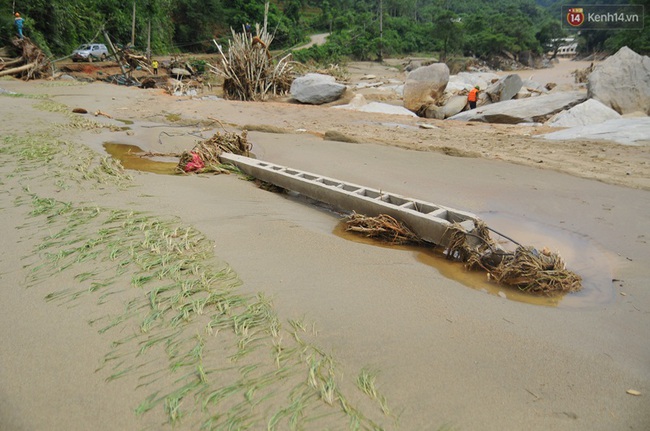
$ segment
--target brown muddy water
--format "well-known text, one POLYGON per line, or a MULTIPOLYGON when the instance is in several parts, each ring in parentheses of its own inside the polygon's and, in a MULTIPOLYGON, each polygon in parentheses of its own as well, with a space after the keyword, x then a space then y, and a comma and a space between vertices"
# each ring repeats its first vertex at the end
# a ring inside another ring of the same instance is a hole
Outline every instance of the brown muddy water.
POLYGON ((173 157, 151 157, 145 156, 145 152, 139 147, 131 145, 109 142, 105 142, 103 146, 107 153, 117 160, 119 160, 124 168, 134 170, 159 174, 174 174, 178 163, 178 159, 173 157))
MULTIPOLYGON (((581 291, 564 295, 548 296, 538 296, 525 293, 515 288, 496 284, 488 279, 486 272, 477 270, 467 270, 462 263, 447 260, 441 248, 407 245, 392 245, 351 232, 346 231, 344 222, 339 223, 335 229, 333 234, 345 239, 374 246, 410 251, 418 261, 433 268, 445 277, 456 281, 468 287, 515 301, 536 305, 566 308, 583 308, 609 303, 616 297, 612 280, 613 257, 589 240, 572 233, 562 231, 526 220, 520 220, 506 214, 489 213, 479 215, 490 227, 523 245, 535 247, 539 249, 546 247, 559 253, 566 263, 568 269, 580 275, 583 280, 583 287, 581 291)), ((492 234, 493 239, 499 242, 504 249, 512 251, 516 246, 511 241, 503 240, 496 234, 492 234)))
MULTIPOLYGON (((539 249, 546 247, 559 253, 566 263, 568 269, 580 275, 583 279, 581 291, 564 295, 557 295, 552 297, 531 295, 511 287, 499 285, 489 280, 485 271, 467 270, 463 264, 447 260, 440 248, 405 245, 392 245, 346 231, 344 222, 339 223, 335 229, 333 234, 345 239, 374 246, 410 251, 418 261, 433 268, 445 277, 456 281, 468 287, 515 301, 536 305, 566 308, 583 308, 606 304, 614 300, 615 292, 612 279, 614 258, 592 241, 570 232, 556 229, 541 224, 500 213, 489 213, 478 215, 492 228, 525 246, 533 246, 539 249)), ((496 234, 491 235, 505 250, 514 250, 516 246, 511 241, 503 240, 496 234)))
POLYGON ((568 269, 583 277, 583 287, 581 291, 565 295, 558 303, 559 307, 578 308, 596 306, 612 302, 616 296, 613 279, 614 269, 616 265, 616 256, 606 250, 593 239, 564 229, 547 225, 521 217, 499 212, 477 214, 491 228, 506 235, 524 245, 534 246, 539 249, 546 247, 560 254, 564 260, 568 269))
MULTIPOLYGON (((581 308, 595 306, 611 302, 615 296, 612 278, 614 262, 613 257, 591 240, 573 233, 503 213, 493 213, 477 214, 493 229, 526 246, 533 246, 539 249, 545 247, 560 253, 570 270, 580 275, 583 279, 583 288, 580 292, 550 297, 534 296, 506 286, 501 286, 488 280, 485 271, 469 271, 460 263, 446 260, 441 250, 430 247, 390 245, 346 231, 344 222, 338 223, 333 233, 341 238, 370 245, 410 251, 418 261, 433 268, 446 277, 471 288, 519 302, 537 305, 567 308, 581 308)), ((159 174, 174 174, 179 159, 172 157, 147 157, 142 149, 137 146, 107 142, 102 145, 110 155, 121 162, 125 169, 129 169, 159 174)), ((506 250, 514 250, 514 244, 505 240, 499 244, 506 250)), ((491 234, 496 241, 501 240, 497 235, 491 234)))

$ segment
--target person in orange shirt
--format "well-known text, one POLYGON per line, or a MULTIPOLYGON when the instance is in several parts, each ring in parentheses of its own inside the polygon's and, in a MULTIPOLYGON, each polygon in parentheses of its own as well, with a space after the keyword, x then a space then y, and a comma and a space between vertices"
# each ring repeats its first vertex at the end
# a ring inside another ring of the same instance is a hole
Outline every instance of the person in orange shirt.
POLYGON ((471 89, 468 95, 468 100, 470 109, 475 109, 477 104, 478 98, 478 94, 480 90, 480 88, 478 85, 471 89))

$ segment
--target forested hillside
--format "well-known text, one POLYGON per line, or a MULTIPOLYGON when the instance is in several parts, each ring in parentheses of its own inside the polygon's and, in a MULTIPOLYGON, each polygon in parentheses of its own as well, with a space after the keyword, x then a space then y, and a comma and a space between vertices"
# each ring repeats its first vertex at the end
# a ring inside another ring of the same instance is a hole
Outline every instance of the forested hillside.
MULTIPOLYGON (((276 0, 269 3, 268 28, 275 33, 274 49, 285 49, 303 42, 310 33, 332 32, 329 43, 298 54, 298 58, 322 61, 335 61, 344 57, 365 60, 410 53, 463 56, 486 57, 504 52, 542 53, 551 49, 552 41, 570 34, 561 24, 561 5, 567 1, 537 0, 276 0)), ((0 34, 5 45, 14 36, 13 11, 19 11, 25 18, 25 33, 52 55, 65 55, 81 43, 104 40, 100 30, 104 28, 117 43, 126 44, 131 42, 133 13, 135 8, 135 47, 144 51, 147 45, 148 26, 151 25, 151 45, 153 53, 164 54, 174 52, 203 52, 214 50, 213 38, 225 41, 230 35, 230 27, 240 31, 245 23, 263 23, 265 0, 0 0, 0 34)), ((624 44, 644 54, 650 51, 650 37, 647 29, 642 30, 582 32, 581 48, 586 51, 614 51, 624 44)), ((646 15, 650 9, 650 1, 624 0, 619 3, 645 4, 646 15)), ((604 3, 597 0, 584 0, 581 4, 604 3)))

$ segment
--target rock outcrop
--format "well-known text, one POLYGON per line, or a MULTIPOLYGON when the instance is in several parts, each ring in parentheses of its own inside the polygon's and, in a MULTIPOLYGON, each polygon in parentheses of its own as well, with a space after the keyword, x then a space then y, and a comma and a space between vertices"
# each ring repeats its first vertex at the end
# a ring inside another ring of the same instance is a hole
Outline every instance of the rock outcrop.
POLYGON ((334 106, 335 109, 342 109, 353 110, 363 112, 367 112, 397 115, 403 115, 417 117, 417 115, 403 107, 377 102, 372 102, 368 103, 362 94, 356 94, 348 105, 344 105, 334 106))
POLYGON ((302 103, 318 105, 335 101, 340 98, 346 89, 346 86, 337 82, 333 76, 313 73, 309 73, 301 77, 296 78, 291 85, 290 92, 292 98, 302 103))
POLYGON ((523 82, 520 76, 516 74, 510 74, 500 79, 486 88, 485 91, 489 96, 491 101, 495 103, 510 100, 522 89, 523 82))
POLYGON ((608 140, 627 145, 645 145, 650 144, 650 117, 643 117, 639 118, 622 118, 606 121, 602 123, 593 125, 579 126, 539 136, 546 139, 555 140, 583 139, 596 140, 608 140))
POLYGON ((500 78, 497 74, 486 72, 471 73, 469 72, 461 72, 456 75, 451 76, 447 88, 448 91, 453 91, 457 89, 459 91, 465 90, 469 91, 473 87, 478 85, 481 89, 485 89, 494 82, 498 81, 500 78))
POLYGON ((467 104, 467 96, 451 96, 443 106, 432 105, 427 108, 424 113, 424 117, 428 118, 443 119, 451 117, 459 113, 464 109, 467 104))
POLYGON ((623 47, 615 55, 611 56, 596 66, 588 79, 588 96, 597 100, 610 107, 619 113, 623 114, 640 111, 650 115, 650 57, 639 55, 627 47, 623 47))
POLYGON ((532 123, 545 122, 556 113, 570 108, 586 100, 586 94, 579 92, 560 92, 536 97, 513 100, 492 104, 485 106, 480 106, 476 109, 460 113, 449 118, 455 120, 514 124, 523 123, 532 123))
POLYGON ((545 125, 553 127, 573 127, 599 124, 609 120, 616 119, 622 117, 617 112, 594 99, 590 99, 573 107, 566 111, 561 112, 552 117, 545 125))

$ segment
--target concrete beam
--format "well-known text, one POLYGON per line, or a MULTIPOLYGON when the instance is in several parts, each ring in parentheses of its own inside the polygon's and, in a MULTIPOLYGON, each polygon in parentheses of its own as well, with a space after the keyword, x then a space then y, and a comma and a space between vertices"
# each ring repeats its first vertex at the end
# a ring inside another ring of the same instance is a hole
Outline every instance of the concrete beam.
POLYGON ((263 161, 229 153, 224 153, 220 157, 223 163, 232 163, 245 173, 258 179, 301 194, 318 201, 326 203, 340 210, 357 213, 372 217, 382 214, 387 214, 404 223, 422 239, 443 247, 448 245, 449 237, 446 229, 454 223, 459 223, 467 232, 471 232, 479 219, 476 215, 420 200, 382 191, 263 161))

